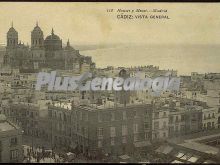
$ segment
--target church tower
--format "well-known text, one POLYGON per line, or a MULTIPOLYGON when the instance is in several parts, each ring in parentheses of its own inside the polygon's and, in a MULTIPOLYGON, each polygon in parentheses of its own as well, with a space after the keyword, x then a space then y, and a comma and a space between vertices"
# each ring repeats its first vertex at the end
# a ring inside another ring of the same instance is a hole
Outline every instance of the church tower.
POLYGON ((39 26, 38 27, 38 23, 37 21, 36 25, 31 33, 31 49, 35 49, 38 48, 36 49, 43 48, 44 46, 44 39, 43 32, 39 26))
POLYGON ((14 29, 13 24, 13 22, 11 26, 11 27, 7 33, 7 49, 12 49, 17 47, 18 43, 18 32, 14 29))
POLYGON ((32 63, 33 67, 32 69, 38 69, 44 67, 45 63, 44 65, 45 58, 44 43, 44 39, 43 32, 39 26, 38 27, 38 23, 37 21, 36 25, 31 33, 31 44, 30 59, 31 57, 33 64, 32 63))

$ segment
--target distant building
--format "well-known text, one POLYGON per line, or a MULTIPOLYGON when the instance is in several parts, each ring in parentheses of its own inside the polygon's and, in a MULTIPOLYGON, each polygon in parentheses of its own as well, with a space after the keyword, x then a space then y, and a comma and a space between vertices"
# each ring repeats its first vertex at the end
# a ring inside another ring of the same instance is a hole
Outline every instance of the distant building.
POLYGON ((203 128, 204 130, 208 130, 218 128, 218 110, 215 108, 206 108, 208 109, 203 109, 202 112, 203 115, 202 120, 203 128))
POLYGON ((157 141, 166 140, 168 138, 169 134, 169 126, 168 128, 169 120, 169 108, 165 107, 160 107, 154 106, 152 116, 152 139, 153 141, 157 141))
POLYGON ((209 74, 207 75, 206 75, 204 84, 205 86, 206 91, 207 89, 207 104, 208 106, 216 108, 216 112, 218 112, 215 117, 218 119, 218 128, 220 128, 220 75, 218 74, 209 74))
POLYGON ((63 49, 62 41, 59 36, 55 34, 53 28, 51 34, 44 39, 44 35, 43 32, 37 23, 31 33, 31 47, 20 42, 18 42, 18 33, 13 26, 9 30, 7 33, 7 42, 6 51, 4 57, 4 65, 8 65, 13 68, 18 68, 22 72, 33 72, 31 73, 37 72, 41 69, 46 68, 56 69, 75 70, 78 68, 78 72, 81 70, 89 70, 94 67, 94 63, 92 62, 91 57, 87 57, 80 55, 79 51, 74 49, 70 44, 69 39, 66 46, 63 49))
POLYGON ((204 74, 200 74, 196 72, 191 72, 191 79, 192 81, 196 81, 201 80, 199 81, 203 80, 205 75, 204 74))

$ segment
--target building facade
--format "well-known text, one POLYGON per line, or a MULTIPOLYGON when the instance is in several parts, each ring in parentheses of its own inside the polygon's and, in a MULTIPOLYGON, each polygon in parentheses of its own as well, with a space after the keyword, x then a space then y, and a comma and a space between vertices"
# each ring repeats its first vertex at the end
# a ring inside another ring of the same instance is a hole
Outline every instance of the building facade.
POLYGON ((22 162, 23 158, 22 138, 22 130, 17 126, 11 122, 6 119, 5 115, 1 114, 0 117, 0 162, 3 163, 17 163, 22 162))

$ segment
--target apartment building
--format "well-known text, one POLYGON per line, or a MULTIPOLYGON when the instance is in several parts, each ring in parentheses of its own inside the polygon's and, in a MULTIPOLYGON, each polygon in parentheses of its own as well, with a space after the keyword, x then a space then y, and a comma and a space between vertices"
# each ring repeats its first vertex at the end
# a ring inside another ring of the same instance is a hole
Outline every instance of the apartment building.
POLYGON ((15 163, 22 162, 23 158, 22 139, 22 131, 19 127, 8 120, 7 119, 4 114, 0 114, 0 162, 3 163, 15 163))
POLYGON ((151 123, 152 107, 150 104, 128 105, 126 107, 122 104, 115 107, 114 104, 110 104, 106 103, 106 105, 99 105, 101 106, 93 105, 82 105, 78 106, 70 105, 73 107, 66 106, 55 107, 54 105, 49 107, 49 113, 54 123, 53 128, 52 137, 53 135, 54 144, 64 145, 67 144, 74 146, 73 142, 77 148, 83 152, 92 154, 103 153, 117 154, 128 153, 132 153, 136 147, 143 147, 150 144, 151 138, 151 123), (62 131, 59 133, 57 132, 62 131))

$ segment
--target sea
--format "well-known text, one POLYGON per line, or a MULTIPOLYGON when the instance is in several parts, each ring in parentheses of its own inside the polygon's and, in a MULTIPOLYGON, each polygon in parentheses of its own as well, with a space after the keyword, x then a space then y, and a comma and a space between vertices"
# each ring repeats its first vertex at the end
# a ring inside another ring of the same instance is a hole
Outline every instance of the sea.
POLYGON ((154 45, 122 45, 118 44, 120 45, 115 45, 111 47, 106 47, 89 50, 80 51, 80 54, 88 56, 91 56, 97 67, 103 67, 112 66, 116 67, 120 66, 124 67, 152 65, 157 66, 161 69, 170 69, 177 70, 178 75, 189 75, 193 72, 204 73, 220 73, 220 45, 201 45, 197 44, 191 45, 158 45, 160 44, 154 45))

